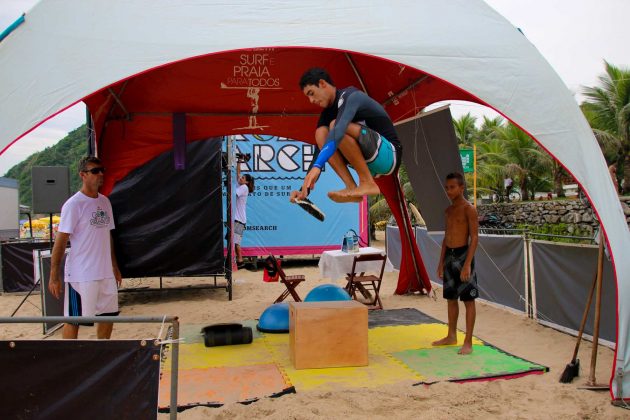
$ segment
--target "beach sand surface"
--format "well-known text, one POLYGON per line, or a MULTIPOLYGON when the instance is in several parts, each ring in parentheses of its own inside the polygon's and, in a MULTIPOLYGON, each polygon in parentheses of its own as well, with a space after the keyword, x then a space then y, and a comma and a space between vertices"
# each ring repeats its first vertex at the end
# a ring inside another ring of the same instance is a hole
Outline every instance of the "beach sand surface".
MULTIPOLYGON (((541 325, 525 316, 478 302, 475 336, 514 355, 549 367, 551 372, 515 379, 460 384, 444 382, 428 386, 413 386, 410 382, 372 389, 361 387, 320 391, 302 391, 277 398, 263 398, 249 405, 229 404, 219 408, 197 407, 179 413, 181 419, 224 419, 247 418, 294 419, 338 418, 351 419, 421 418, 444 419, 494 418, 509 419, 630 419, 630 411, 611 406, 609 391, 597 392, 577 389, 587 381, 592 347, 590 342, 582 341, 579 357, 582 365, 581 375, 570 384, 559 384, 558 378, 571 358, 576 338, 541 325)), ((182 324, 207 324, 257 319, 263 311, 283 290, 283 284, 262 282, 262 270, 240 270, 234 274, 234 294, 232 302, 228 301, 225 289, 181 290, 120 293, 121 315, 177 315, 182 324)), ((400 296, 394 294, 398 273, 385 273, 381 293, 384 309, 415 308, 442 321, 447 321, 446 302, 438 293, 437 299, 415 295, 400 296)), ((297 288, 303 298, 312 287, 332 282, 321 278, 316 262, 288 266, 286 274, 306 274, 307 281, 297 288)), ((159 334, 159 324, 120 324, 115 326, 113 338, 153 338, 159 334)), ((41 324, 23 325, 0 325, 0 339, 43 339, 41 324)), ((609 383, 614 351, 599 345, 596 378, 599 383, 609 383)), ((9 316, 25 296, 0 295, 0 316, 9 316)), ((41 316, 39 295, 32 295, 15 316, 41 316)), ((211 280, 196 278, 163 278, 164 287, 176 287, 203 283, 208 284, 211 280)), ((125 279, 124 287, 158 287, 158 279, 125 279)), ((95 327, 81 327, 80 338, 95 339, 95 327)), ((464 308, 461 304, 458 328, 464 330, 464 308)), ((380 240, 372 245, 383 249, 383 233, 378 231, 380 240)), ((169 414, 159 414, 159 419, 166 419, 169 414)), ((61 338, 58 332, 48 339, 61 338)), ((487 283, 493 279, 479 279, 487 283)))

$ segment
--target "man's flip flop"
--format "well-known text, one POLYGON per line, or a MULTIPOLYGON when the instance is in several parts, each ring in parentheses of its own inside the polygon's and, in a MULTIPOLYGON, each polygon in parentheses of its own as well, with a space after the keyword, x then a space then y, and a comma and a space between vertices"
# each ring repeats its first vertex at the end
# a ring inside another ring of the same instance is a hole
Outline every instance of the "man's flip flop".
POLYGON ((317 219, 323 222, 325 218, 325 214, 315 205, 309 199, 305 198, 306 199, 296 199, 295 202, 297 204, 311 215, 317 219))

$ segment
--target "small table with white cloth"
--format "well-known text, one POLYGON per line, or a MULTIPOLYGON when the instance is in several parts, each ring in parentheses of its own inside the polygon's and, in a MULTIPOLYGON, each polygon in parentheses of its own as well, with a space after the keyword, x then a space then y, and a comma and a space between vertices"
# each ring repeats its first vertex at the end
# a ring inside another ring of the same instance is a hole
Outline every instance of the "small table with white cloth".
MULTIPOLYGON (((373 254, 378 254, 385 255, 385 251, 372 247, 359 248, 359 252, 355 253, 349 253, 338 250, 323 251, 319 263, 320 274, 322 278, 329 278, 332 280, 345 279, 347 275, 351 272, 354 257, 358 255, 373 254)), ((360 267, 356 267, 362 271, 372 271, 379 272, 381 267, 382 261, 366 261, 361 263, 360 267)), ((389 272, 394 272, 394 267, 387 258, 384 271, 389 272)))

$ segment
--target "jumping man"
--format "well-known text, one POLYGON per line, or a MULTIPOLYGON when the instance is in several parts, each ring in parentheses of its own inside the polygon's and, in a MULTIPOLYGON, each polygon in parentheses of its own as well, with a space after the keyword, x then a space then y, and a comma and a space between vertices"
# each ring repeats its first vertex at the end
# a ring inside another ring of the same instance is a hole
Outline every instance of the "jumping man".
POLYGON ((315 138, 320 151, 304 180, 301 190, 292 192, 291 201, 306 198, 309 189, 313 189, 326 162, 330 163, 334 170, 344 183, 345 189, 329 192, 328 197, 337 202, 360 202, 365 195, 377 195, 380 191, 373 178, 396 173, 400 164, 402 148, 391 120, 382 106, 364 93, 354 87, 337 89, 328 73, 322 68, 312 68, 305 72, 300 81, 300 87, 311 103, 324 108, 320 116, 315 133, 315 138), (347 168, 349 163, 356 171, 359 179, 358 186, 347 168))

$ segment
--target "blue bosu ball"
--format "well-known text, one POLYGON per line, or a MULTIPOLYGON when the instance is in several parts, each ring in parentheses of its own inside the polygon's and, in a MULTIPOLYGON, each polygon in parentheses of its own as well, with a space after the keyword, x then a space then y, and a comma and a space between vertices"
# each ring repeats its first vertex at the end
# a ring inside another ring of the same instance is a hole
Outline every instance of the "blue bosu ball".
POLYGON ((259 331, 267 333, 285 333, 289 332, 289 303, 277 303, 270 306, 261 314, 257 327, 259 331))
POLYGON ((347 301, 352 300, 350 296, 346 291, 346 290, 339 286, 334 284, 324 284, 314 288, 309 292, 303 302, 313 302, 336 301, 347 301))

